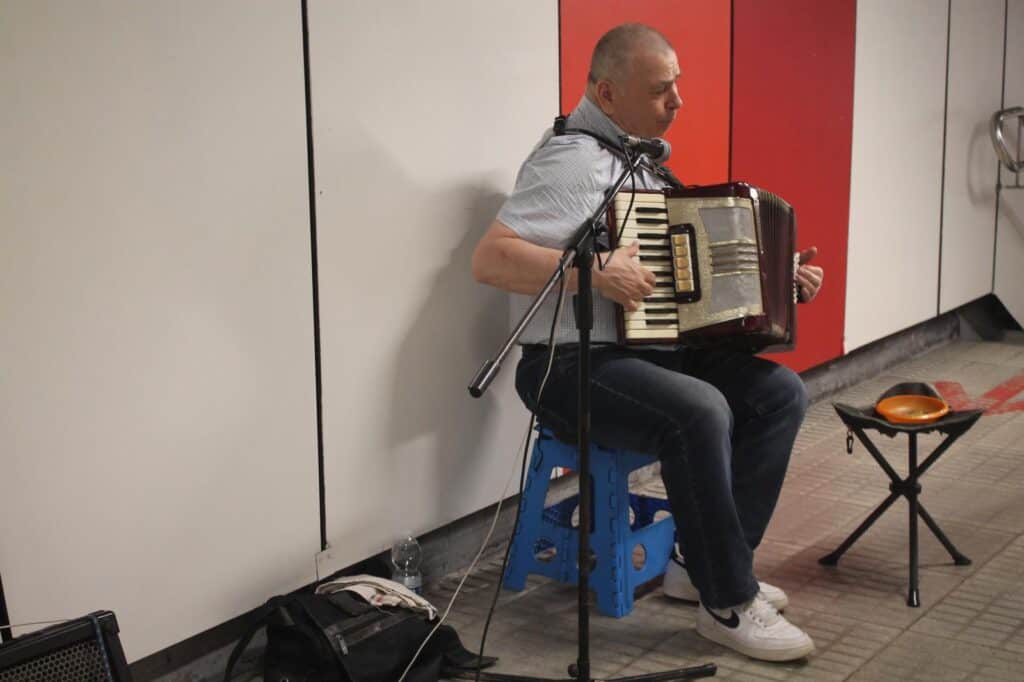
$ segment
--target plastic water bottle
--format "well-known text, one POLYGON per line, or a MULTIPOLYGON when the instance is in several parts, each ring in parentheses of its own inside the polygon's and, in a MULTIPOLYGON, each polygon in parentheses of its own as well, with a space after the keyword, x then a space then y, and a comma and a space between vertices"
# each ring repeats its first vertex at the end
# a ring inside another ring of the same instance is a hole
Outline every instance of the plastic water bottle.
POLYGON ((395 543, 391 551, 391 560, 394 566, 392 579, 408 588, 417 594, 421 593, 422 583, 422 576, 420 572, 421 554, 421 549, 417 540, 410 535, 395 543))

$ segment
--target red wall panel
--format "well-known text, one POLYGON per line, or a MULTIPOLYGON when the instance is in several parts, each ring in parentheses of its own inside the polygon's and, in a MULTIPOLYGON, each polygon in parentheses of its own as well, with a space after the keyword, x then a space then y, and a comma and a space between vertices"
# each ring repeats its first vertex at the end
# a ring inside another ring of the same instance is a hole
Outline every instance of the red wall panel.
POLYGON ((729 149, 730 7, 729 0, 560 0, 561 78, 561 105, 563 114, 571 111, 583 95, 591 55, 598 38, 609 29, 624 22, 641 22, 656 28, 668 38, 676 50, 682 74, 679 85, 683 106, 666 137, 672 145, 673 154, 668 164, 683 182, 690 184, 709 184, 723 182, 728 178, 729 149))
POLYGON ((627 21, 641 21, 663 32, 676 49, 682 73, 679 85, 684 105, 667 137, 674 147, 669 165, 686 184, 710 184, 742 179, 780 194, 797 207, 800 247, 818 246, 817 263, 826 269, 826 284, 815 303, 799 307, 798 346, 795 352, 771 356, 799 371, 841 356, 844 319, 852 121, 856 0, 772 0, 560 0, 560 52, 561 112, 570 112, 584 92, 590 56, 597 39, 609 28, 627 21))
POLYGON ((798 306, 798 346, 794 352, 770 356, 799 371, 842 355, 843 349, 847 242, 850 188, 856 0, 772 0, 733 0, 732 180, 744 180, 779 194, 793 204, 798 215, 798 247, 818 246, 819 255, 815 262, 825 267, 825 284, 818 298, 811 304, 798 306))

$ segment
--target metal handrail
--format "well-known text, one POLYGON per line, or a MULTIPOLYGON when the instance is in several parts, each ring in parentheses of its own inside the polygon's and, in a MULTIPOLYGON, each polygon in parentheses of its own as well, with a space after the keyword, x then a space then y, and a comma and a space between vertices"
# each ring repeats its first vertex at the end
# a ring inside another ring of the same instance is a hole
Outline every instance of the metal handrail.
POLYGON ((1020 174, 1024 169, 1024 154, 1022 154, 1022 137, 1024 137, 1024 107, 1018 106, 997 111, 991 118, 990 129, 991 138, 997 154, 1002 165, 1016 175, 1015 184, 1004 188, 1021 188, 1020 174), (1016 154, 1011 151, 1004 135, 1004 122, 1016 118, 1018 124, 1016 154))

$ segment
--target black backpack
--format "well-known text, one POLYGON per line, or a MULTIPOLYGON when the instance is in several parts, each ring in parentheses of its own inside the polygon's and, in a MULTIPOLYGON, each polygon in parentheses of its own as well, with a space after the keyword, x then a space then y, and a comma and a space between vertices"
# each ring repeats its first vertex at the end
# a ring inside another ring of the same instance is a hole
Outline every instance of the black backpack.
MULTIPOLYGON (((329 594, 300 593, 274 597, 257 611, 248 631, 239 641, 228 660, 224 680, 229 682, 236 663, 256 632, 263 627, 267 627, 267 643, 264 658, 263 682, 396 682, 436 623, 409 609, 373 606, 344 592, 329 594)), ((406 682, 437 682, 443 670, 475 670, 478 663, 477 655, 465 649, 453 628, 443 624, 433 635, 405 678, 406 682)), ((492 666, 498 659, 484 656, 482 668, 492 666)))

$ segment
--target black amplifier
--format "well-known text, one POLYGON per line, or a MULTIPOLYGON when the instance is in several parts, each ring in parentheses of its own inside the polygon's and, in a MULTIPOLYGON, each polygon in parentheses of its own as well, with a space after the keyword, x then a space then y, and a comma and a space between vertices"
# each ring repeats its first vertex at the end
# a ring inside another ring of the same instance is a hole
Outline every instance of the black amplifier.
POLYGON ((114 613, 109 611, 97 611, 81 618, 45 628, 19 637, 0 645, 0 682, 132 682, 119 636, 119 629, 114 613))

